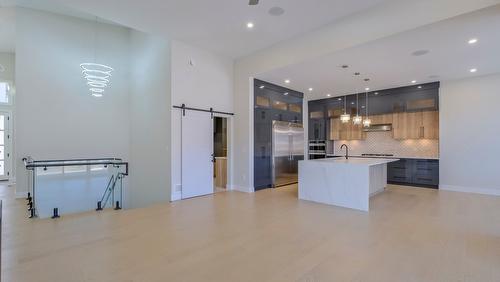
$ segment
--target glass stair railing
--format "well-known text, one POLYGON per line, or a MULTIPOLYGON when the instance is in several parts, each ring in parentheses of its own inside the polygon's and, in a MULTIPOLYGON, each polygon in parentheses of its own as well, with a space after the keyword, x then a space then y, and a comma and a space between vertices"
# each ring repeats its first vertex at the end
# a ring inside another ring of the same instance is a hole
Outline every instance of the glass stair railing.
POLYGON ((99 211, 108 208, 121 209, 123 205, 123 180, 128 174, 128 163, 118 158, 82 159, 52 160, 33 160, 30 156, 23 159, 28 175, 29 192, 27 196, 29 216, 43 218, 56 218, 63 215, 95 210, 99 211))

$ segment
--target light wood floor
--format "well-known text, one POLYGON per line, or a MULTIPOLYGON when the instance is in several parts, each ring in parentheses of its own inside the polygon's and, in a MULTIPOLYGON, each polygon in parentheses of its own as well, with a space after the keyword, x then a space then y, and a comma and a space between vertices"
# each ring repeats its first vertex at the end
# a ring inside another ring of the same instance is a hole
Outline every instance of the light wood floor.
POLYGON ((13 199, 13 193, 9 187, 0 187, 0 196, 4 201, 2 272, 4 282, 41 281, 250 281, 485 281, 500 281, 500 197, 493 197, 422 189, 393 187, 371 199, 371 213, 366 213, 297 200, 297 190, 295 186, 249 194, 230 192, 142 209, 99 213, 94 212, 58 219, 28 220, 25 216, 25 201, 13 199))

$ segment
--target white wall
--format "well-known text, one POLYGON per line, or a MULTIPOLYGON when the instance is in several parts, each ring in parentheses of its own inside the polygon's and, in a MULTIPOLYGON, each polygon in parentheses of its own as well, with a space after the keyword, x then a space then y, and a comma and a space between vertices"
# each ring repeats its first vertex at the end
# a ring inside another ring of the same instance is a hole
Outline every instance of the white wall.
POLYGON ((472 11, 498 3, 498 1, 488 0, 469 1, 465 0, 423 0, 419 1, 407 0, 392 0, 373 8, 345 18, 312 32, 280 43, 249 56, 240 59, 235 62, 235 82, 234 99, 235 104, 234 145, 235 149, 234 176, 234 188, 243 191, 253 191, 253 90, 252 84, 249 80, 259 74, 292 64, 329 54, 375 40, 472 11))
MULTIPOLYGON (((206 109, 213 108, 218 111, 233 112, 233 61, 228 58, 211 53, 199 48, 188 45, 178 41, 172 41, 171 60, 172 105, 177 105, 186 104, 186 106, 206 109), (192 61, 193 65, 188 62, 192 61)), ((180 188, 181 182, 181 172, 180 168, 181 158, 181 129, 180 125, 181 111, 173 109, 171 123, 172 132, 172 157, 171 161, 172 175, 172 200, 180 199, 181 194, 180 188)), ((229 148, 228 165, 231 166, 232 153, 232 149, 229 148)))
POLYGON ((8 53, 0 52, 0 63, 3 67, 4 65, 5 70, 4 72, 0 72, 0 81, 14 81, 15 79, 15 54, 13 53, 8 53))
POLYGON ((498 108, 500 104, 500 74, 460 80, 442 82, 440 90, 440 189, 489 194, 500 195, 500 122, 498 112, 498 108))
POLYGON ((161 38, 150 36, 141 32, 131 31, 130 41, 131 45, 131 58, 130 119, 131 124, 130 137, 130 203, 132 207, 140 207, 155 203, 169 201, 171 193, 170 184, 170 153, 171 131, 170 124, 171 107, 170 58, 170 46, 169 42, 161 38))
POLYGON ((36 159, 107 157, 120 157, 128 160, 130 138, 128 72, 129 66, 128 54, 129 36, 129 29, 103 24, 98 24, 97 44, 94 40, 96 29, 95 23, 74 18, 26 9, 18 9, 16 17, 17 30, 16 43, 16 81, 17 85, 15 139, 16 144, 17 184, 16 188, 18 192, 27 191, 27 179, 21 158, 29 155, 36 159), (109 65, 115 68, 112 78, 111 87, 107 89, 104 98, 94 98, 89 93, 78 64, 94 60, 94 45, 97 62, 109 65))

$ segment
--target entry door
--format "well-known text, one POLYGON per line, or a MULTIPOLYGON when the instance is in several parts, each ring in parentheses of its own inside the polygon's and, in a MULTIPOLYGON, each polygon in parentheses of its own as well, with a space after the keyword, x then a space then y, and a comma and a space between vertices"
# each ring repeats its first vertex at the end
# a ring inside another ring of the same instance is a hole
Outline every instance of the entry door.
POLYGON ((10 117, 8 113, 4 112, 0 112, 0 180, 9 180, 10 160, 10 135, 9 131, 10 117))
POLYGON ((186 111, 181 119, 182 137, 182 147, 181 151, 182 155, 182 198, 184 199, 213 193, 213 137, 213 121, 210 113, 194 111, 186 111))

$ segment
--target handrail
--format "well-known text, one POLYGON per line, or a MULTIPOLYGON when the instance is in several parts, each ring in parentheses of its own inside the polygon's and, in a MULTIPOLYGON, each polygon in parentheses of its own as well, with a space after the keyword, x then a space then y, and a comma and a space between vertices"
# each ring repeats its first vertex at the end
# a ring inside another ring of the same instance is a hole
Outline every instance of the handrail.
POLYGON ((125 165, 125 170, 124 175, 128 175, 128 162, 124 162, 121 158, 113 158, 91 159, 77 159, 55 160, 42 160, 36 161, 31 159, 31 157, 22 158, 27 170, 32 170, 38 167, 44 167, 42 168, 51 167, 79 166, 88 165, 111 165, 118 166, 125 165))
POLYGON ((30 161, 33 163, 46 162, 59 162, 76 161, 114 161, 114 160, 118 161, 122 161, 122 159, 120 158, 90 158, 86 159, 84 158, 82 159, 72 159, 54 160, 36 160, 30 161))

